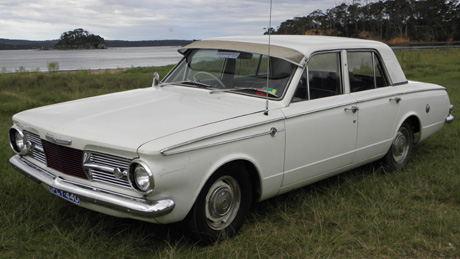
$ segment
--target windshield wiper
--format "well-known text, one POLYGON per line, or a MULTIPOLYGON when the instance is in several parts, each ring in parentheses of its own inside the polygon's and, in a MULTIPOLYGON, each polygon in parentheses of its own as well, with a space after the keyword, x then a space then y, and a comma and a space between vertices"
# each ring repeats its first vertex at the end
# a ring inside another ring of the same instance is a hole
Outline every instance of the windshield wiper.
POLYGON ((233 88, 231 89, 220 89, 212 90, 211 89, 210 94, 217 93, 226 92, 243 91, 253 91, 257 93, 262 93, 263 95, 267 95, 267 93, 269 97, 273 97, 278 98, 279 96, 277 95, 266 91, 258 88, 233 88))
POLYGON ((212 88, 212 86, 208 84, 196 81, 180 81, 178 82, 171 82, 174 84, 191 85, 194 86, 201 88, 212 88))

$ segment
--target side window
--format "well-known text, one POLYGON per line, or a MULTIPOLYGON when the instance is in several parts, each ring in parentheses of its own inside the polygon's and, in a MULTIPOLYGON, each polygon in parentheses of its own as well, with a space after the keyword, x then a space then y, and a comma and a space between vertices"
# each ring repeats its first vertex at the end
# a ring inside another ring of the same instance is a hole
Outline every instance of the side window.
POLYGON ((309 100, 342 94, 342 89, 340 69, 340 52, 335 52, 333 53, 327 53, 317 54, 311 57, 308 63, 308 80, 306 71, 305 70, 298 85, 292 102, 311 99, 309 100))
POLYGON ((383 69, 376 54, 370 51, 362 52, 351 52, 353 51, 347 53, 350 87, 350 92, 356 92, 373 89, 379 87, 387 86, 388 85, 383 72, 383 69))

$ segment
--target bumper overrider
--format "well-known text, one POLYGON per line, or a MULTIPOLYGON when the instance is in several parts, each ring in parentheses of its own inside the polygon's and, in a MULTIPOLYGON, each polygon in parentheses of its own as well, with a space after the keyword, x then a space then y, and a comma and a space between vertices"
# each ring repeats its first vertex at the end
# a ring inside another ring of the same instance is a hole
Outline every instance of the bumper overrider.
POLYGON ((151 219, 168 214, 174 209, 175 204, 173 200, 169 199, 151 201, 114 192, 66 180, 60 177, 54 175, 44 169, 25 159, 19 155, 15 155, 9 160, 14 169, 35 181, 46 185, 54 189, 76 195, 81 202, 81 204, 84 208, 84 204, 92 204, 103 209, 105 208, 122 214, 127 217, 138 218, 151 219))
POLYGON ((453 122, 455 118, 454 117, 452 114, 453 109, 453 105, 450 105, 449 109, 449 113, 445 120, 448 124, 453 122))

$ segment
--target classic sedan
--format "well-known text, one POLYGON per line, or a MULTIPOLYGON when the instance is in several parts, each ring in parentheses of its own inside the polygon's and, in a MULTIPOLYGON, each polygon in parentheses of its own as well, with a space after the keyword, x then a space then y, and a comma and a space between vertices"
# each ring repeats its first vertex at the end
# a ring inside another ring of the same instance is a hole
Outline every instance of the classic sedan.
POLYGON ((52 193, 77 205, 106 214, 162 224, 183 221, 194 238, 209 243, 230 237, 239 230, 253 204, 371 162, 381 160, 391 169, 402 169, 409 162, 414 144, 429 137, 454 120, 448 95, 445 88, 437 85, 407 80, 392 50, 386 45, 375 41, 319 36, 270 36, 258 36, 217 38, 194 42, 178 50, 184 57, 161 82, 157 74, 151 87, 77 100, 29 110, 13 115, 14 124, 9 131, 10 145, 16 154, 9 161, 15 169, 44 186, 52 193))

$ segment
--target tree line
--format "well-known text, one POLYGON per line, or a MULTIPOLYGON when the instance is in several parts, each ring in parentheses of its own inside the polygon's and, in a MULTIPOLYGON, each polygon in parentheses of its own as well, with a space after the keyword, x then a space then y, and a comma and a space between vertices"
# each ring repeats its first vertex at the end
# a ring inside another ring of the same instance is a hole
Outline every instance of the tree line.
POLYGON ((276 34, 305 34, 338 36, 374 39, 388 41, 399 37, 413 41, 424 41, 431 42, 436 41, 440 42, 460 40, 460 2, 457 0, 387 0, 362 4, 358 3, 350 4, 343 3, 324 12, 321 10, 317 10, 304 17, 297 17, 282 22, 277 29, 271 28, 271 33, 276 34))

